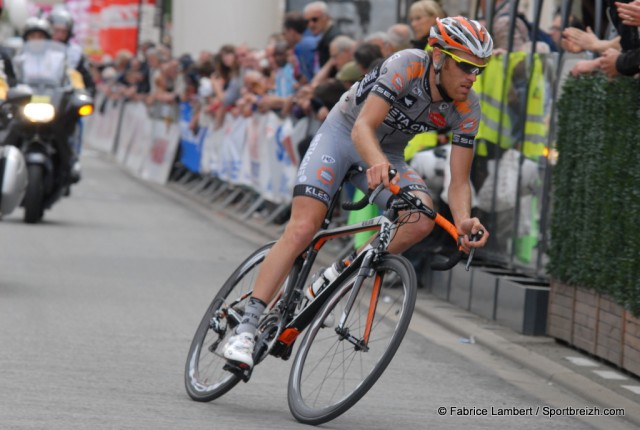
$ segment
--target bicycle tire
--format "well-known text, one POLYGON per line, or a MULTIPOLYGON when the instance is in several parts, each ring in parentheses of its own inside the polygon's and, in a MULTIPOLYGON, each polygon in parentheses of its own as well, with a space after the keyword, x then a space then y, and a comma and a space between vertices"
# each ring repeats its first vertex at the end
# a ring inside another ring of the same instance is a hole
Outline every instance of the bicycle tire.
POLYGON ((417 287, 415 271, 407 259, 402 256, 387 254, 374 266, 375 276, 365 279, 345 326, 354 337, 361 338, 370 305, 372 287, 376 278, 381 277, 381 286, 390 273, 397 275, 396 288, 380 288, 368 346, 368 351, 358 351, 355 344, 341 338, 334 328, 329 328, 323 323, 333 311, 336 326, 342 315, 342 309, 348 300, 355 278, 355 274, 339 286, 313 320, 299 347, 291 369, 288 387, 288 400, 290 411, 297 420, 305 424, 318 425, 334 419, 348 410, 362 398, 381 376, 395 354, 408 328, 415 306, 417 287))
MULTIPOLYGON (((217 321, 226 326, 223 334, 217 333, 212 329, 212 322, 216 313, 224 303, 228 303, 253 290, 253 286, 260 266, 273 244, 273 242, 262 247, 249 256, 234 272, 223 285, 212 301, 204 315, 196 331, 190 347, 185 366, 185 385, 187 393, 194 401, 209 402, 225 394, 239 383, 242 378, 222 369, 226 361, 222 356, 222 348, 233 333, 233 327, 229 327, 230 320, 218 317, 217 321)), ((239 309, 243 307, 243 301, 233 308, 239 309)))

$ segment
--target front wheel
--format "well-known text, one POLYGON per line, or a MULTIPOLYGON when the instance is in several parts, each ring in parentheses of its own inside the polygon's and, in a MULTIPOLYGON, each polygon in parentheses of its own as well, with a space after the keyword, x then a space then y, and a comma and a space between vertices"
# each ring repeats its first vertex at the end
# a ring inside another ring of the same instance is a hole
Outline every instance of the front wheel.
POLYGON ((42 165, 36 164, 30 164, 28 167, 28 183, 24 199, 24 206, 25 210, 24 215, 24 222, 32 224, 41 220, 44 214, 44 169, 42 165))
POLYGON ((374 267, 375 275, 365 279, 342 330, 337 329, 348 301, 355 281, 355 274, 339 286, 313 321, 300 345, 291 370, 288 389, 288 401, 291 412, 298 421, 308 424, 317 425, 334 419, 349 409, 369 390, 382 374, 395 354, 409 326, 416 300, 416 278, 414 269, 404 257, 387 254, 374 267), (393 283, 394 288, 382 288, 383 284, 393 283), (333 325, 325 322, 335 320, 333 325))

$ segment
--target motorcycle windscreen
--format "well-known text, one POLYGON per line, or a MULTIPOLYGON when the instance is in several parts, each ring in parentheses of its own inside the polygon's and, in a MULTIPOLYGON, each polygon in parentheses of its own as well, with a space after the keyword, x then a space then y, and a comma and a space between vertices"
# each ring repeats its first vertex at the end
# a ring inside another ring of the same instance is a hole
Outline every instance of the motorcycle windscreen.
POLYGON ((64 83, 66 76, 66 46, 57 42, 45 40, 38 40, 25 43, 21 52, 15 59, 17 77, 19 82, 24 84, 31 85, 42 84, 47 85, 58 86, 64 83))

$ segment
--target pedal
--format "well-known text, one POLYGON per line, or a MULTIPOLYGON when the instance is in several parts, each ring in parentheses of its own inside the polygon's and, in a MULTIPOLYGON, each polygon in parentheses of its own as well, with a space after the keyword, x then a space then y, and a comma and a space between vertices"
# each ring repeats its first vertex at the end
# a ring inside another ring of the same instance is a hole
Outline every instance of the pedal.
POLYGON ((278 357, 285 361, 289 359, 292 353, 293 347, 295 340, 293 344, 287 345, 281 342, 276 342, 271 351, 270 350, 270 354, 276 357, 278 357))
POLYGON ((224 366, 223 365, 223 370, 229 371, 239 378, 244 382, 248 382, 251 376, 253 369, 244 363, 237 362, 228 360, 224 366))

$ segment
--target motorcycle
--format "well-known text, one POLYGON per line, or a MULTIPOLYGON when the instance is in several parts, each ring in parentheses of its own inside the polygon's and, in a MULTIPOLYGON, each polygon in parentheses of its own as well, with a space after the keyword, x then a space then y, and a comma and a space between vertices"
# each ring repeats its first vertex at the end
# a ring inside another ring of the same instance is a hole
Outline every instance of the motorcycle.
POLYGON ((8 91, 7 99, 0 107, 0 120, 6 129, 3 144, 18 147, 26 160, 28 183, 22 205, 24 209, 24 223, 37 223, 43 218, 45 210, 50 208, 59 198, 70 195, 70 186, 79 179, 74 169, 77 159, 73 146, 73 141, 79 119, 93 112, 93 99, 88 93, 73 84, 74 80, 67 67, 67 50, 65 45, 51 40, 36 40, 25 42, 21 52, 14 58, 14 65, 18 79, 18 85, 8 91))
POLYGON ((26 163, 22 154, 18 149, 12 146, 0 146, 0 218, 5 215, 9 215, 21 202, 25 194, 27 185, 27 170, 26 163))

